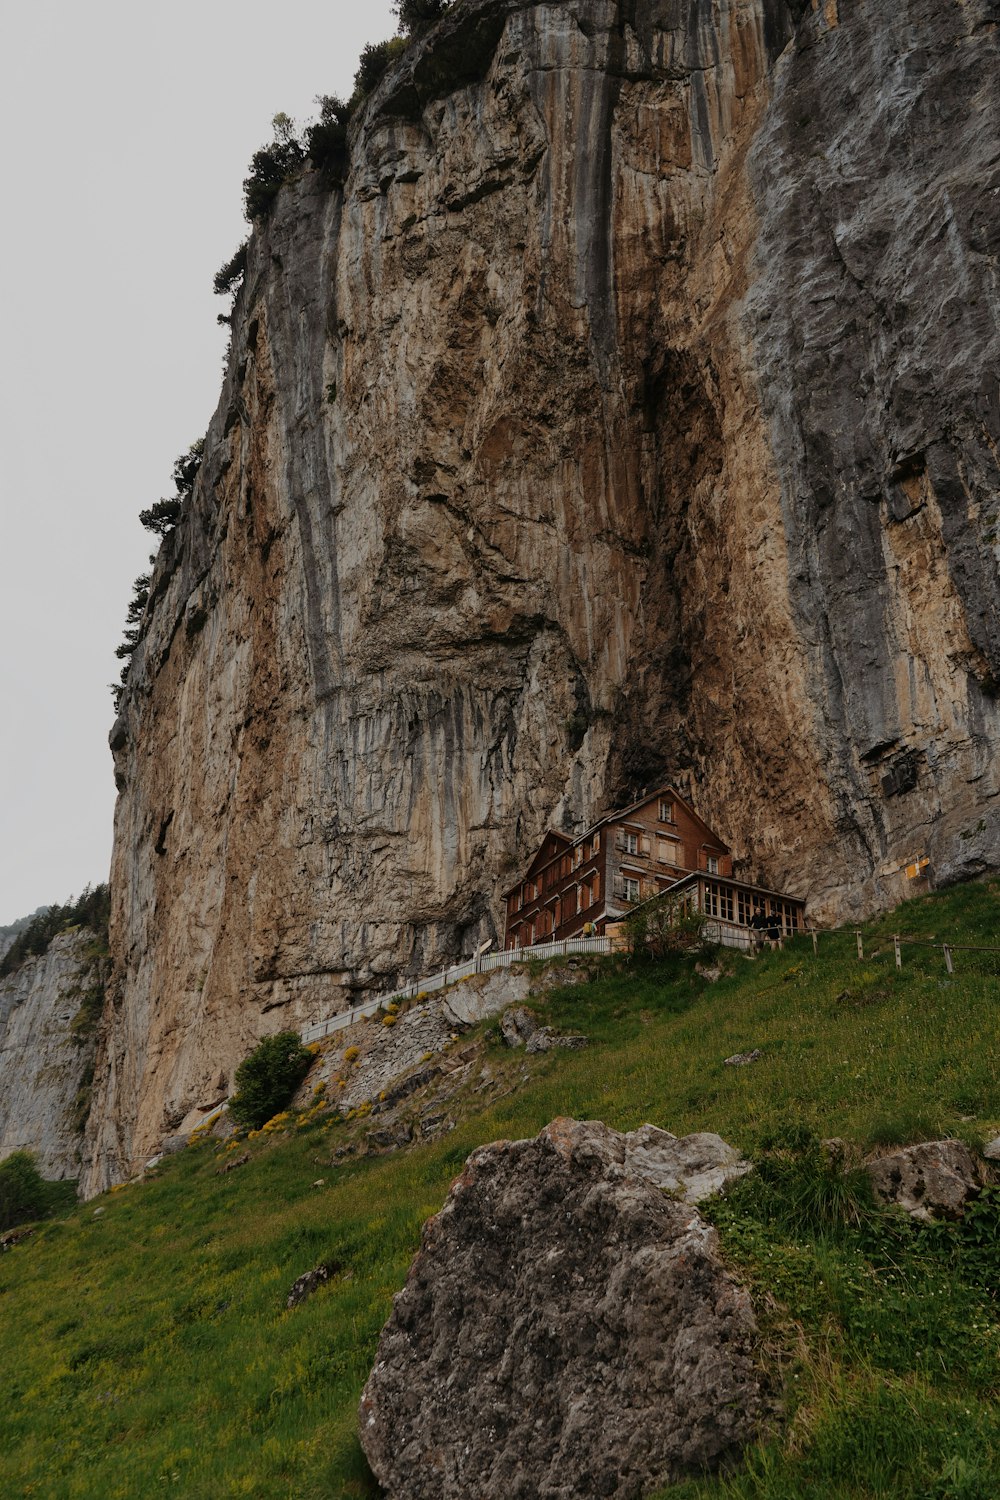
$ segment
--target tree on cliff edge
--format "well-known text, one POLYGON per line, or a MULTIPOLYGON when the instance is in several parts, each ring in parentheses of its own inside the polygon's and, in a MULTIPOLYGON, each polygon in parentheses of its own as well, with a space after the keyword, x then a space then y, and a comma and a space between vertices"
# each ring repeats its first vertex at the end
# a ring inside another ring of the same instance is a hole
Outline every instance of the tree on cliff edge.
POLYGON ((448 0, 397 0, 393 7, 393 13, 398 17, 398 28, 401 33, 410 36, 417 36, 429 29, 449 7, 448 0))

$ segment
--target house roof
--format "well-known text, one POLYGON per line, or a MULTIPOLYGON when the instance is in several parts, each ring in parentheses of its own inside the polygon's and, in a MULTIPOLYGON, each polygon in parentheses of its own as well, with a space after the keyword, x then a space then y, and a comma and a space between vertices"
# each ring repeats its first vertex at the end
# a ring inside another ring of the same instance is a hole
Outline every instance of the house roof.
POLYGON ((582 833, 572 838, 554 829, 548 830, 528 867, 515 883, 500 894, 505 900, 523 883, 558 854, 590 837, 606 825, 624 820, 629 814, 653 801, 669 794, 671 799, 681 803, 691 817, 724 853, 731 853, 730 849, 695 811, 688 800, 678 792, 674 786, 666 784, 651 791, 627 806, 607 813, 582 833), (551 846, 552 851, 544 860, 542 857, 550 840, 559 841, 551 846))
POLYGON ((545 835, 522 880, 529 877, 558 854, 573 846, 575 840, 551 828, 545 835))
MULTIPOLYGON (((621 821, 634 811, 669 794, 672 800, 680 802, 691 817, 725 853, 731 853, 731 849, 697 813, 688 800, 672 784, 666 784, 653 790, 622 809, 614 810, 604 815, 587 833, 591 833, 606 824, 621 821)), ((580 837, 587 837, 586 833, 580 837)))

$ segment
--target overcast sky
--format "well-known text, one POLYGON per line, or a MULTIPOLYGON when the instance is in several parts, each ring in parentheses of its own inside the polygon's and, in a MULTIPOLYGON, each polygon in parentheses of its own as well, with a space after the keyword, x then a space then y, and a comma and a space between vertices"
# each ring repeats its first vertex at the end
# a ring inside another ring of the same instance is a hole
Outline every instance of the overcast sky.
POLYGON ((115 792, 107 737, 113 715, 108 685, 119 673, 116 657, 134 577, 146 569, 154 540, 138 524, 137 511, 171 492, 171 463, 205 429, 218 397, 225 332, 214 321, 224 304, 211 293, 212 276, 245 236, 240 189, 252 152, 270 137, 270 120, 280 109, 303 121, 318 93, 348 94, 361 48, 394 32, 390 0, 177 0, 163 6, 120 0, 0 0, 0 138, 3 142, 3 231, 0 237, 0 293, 3 315, 0 372, 0 925, 108 877, 115 792))

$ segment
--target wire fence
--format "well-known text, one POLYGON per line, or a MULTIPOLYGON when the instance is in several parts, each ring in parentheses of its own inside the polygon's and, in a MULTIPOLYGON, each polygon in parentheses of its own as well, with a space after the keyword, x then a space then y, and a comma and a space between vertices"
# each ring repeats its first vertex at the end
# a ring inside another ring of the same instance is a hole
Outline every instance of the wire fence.
MULTIPOLYGON (((870 934, 859 928, 781 930, 778 937, 724 920, 707 918, 700 927, 703 940, 750 955, 773 948, 784 948, 789 941, 810 944, 815 957, 845 958, 854 955, 862 963, 893 963, 895 968, 912 970, 915 974, 937 975, 946 981, 958 975, 996 982, 1000 999, 1000 947, 957 943, 905 934, 870 934)), ((624 945, 604 935, 563 940, 483 954, 455 965, 304 1028, 301 1039, 308 1045, 375 1015, 390 1001, 405 1001, 438 992, 477 973, 486 973, 518 963, 549 960, 581 954, 607 955, 624 945)))
MULTIPOLYGON (((886 934, 866 934, 860 929, 855 929, 853 934, 858 962, 890 961, 897 970, 910 970, 924 974, 935 974, 945 979, 957 976, 1000 980, 1000 946, 962 943, 901 933, 886 934)), ((814 949, 817 945, 818 934, 814 939, 814 949)))

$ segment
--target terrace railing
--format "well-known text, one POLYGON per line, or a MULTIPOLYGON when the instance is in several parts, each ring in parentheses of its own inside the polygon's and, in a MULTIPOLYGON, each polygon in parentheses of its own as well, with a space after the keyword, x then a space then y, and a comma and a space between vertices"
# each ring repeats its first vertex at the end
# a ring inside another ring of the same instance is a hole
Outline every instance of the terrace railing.
POLYGON ((555 958, 580 954, 609 954, 612 950, 612 941, 608 936, 574 938, 485 954, 439 971, 430 977, 414 981, 388 995, 380 996, 352 1009, 306 1027, 301 1034, 304 1045, 321 1040, 362 1020, 374 1016, 387 1002, 405 1000, 439 991, 460 982, 476 973, 484 973, 527 961, 545 961, 555 958))

